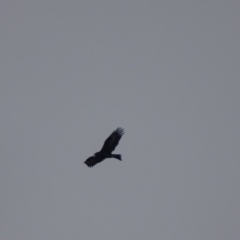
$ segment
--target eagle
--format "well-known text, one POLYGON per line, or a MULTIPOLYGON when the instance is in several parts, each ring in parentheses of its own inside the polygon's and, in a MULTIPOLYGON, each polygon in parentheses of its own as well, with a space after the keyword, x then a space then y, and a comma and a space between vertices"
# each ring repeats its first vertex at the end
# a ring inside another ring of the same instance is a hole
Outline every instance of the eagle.
POLYGON ((113 131, 111 135, 106 139, 102 148, 99 152, 97 152, 92 156, 87 159, 84 163, 90 168, 106 159, 107 158, 115 158, 121 161, 122 161, 121 155, 119 154, 112 154, 112 153, 115 149, 124 133, 124 129, 119 127, 117 129, 113 131))

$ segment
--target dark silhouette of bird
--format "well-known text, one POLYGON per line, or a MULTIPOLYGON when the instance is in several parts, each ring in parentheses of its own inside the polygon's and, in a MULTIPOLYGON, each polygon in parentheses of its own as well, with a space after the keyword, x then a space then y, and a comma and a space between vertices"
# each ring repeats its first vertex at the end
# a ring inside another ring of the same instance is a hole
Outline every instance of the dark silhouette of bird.
POLYGON ((122 161, 121 155, 119 154, 112 154, 112 153, 115 149, 124 133, 124 129, 119 127, 114 131, 113 131, 111 135, 106 139, 102 148, 99 152, 97 152, 92 156, 87 159, 84 163, 89 167, 92 167, 98 163, 99 163, 106 159, 107 158, 115 158, 121 161, 122 161))

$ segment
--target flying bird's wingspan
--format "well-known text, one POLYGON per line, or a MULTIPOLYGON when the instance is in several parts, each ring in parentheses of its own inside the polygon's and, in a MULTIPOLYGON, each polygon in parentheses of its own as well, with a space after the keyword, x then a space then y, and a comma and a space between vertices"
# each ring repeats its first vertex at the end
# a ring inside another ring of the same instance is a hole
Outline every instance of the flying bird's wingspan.
POLYGON ((115 149, 124 133, 124 129, 122 128, 117 128, 116 130, 112 132, 112 134, 106 139, 102 148, 100 151, 95 153, 94 156, 89 157, 84 163, 89 167, 92 167, 98 163, 102 162, 104 159, 109 158, 114 158, 119 160, 120 162, 122 159, 120 154, 112 154, 112 153, 115 149))
POLYGON ((124 133, 124 129, 122 128, 117 128, 105 141, 103 146, 100 152, 108 152, 110 153, 115 150, 115 149, 124 133))

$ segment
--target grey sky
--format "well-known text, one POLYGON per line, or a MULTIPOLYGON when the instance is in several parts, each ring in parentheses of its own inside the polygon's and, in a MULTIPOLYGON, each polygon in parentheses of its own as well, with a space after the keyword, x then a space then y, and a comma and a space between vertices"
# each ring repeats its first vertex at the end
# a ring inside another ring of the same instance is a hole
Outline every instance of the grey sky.
POLYGON ((240 48, 239 1, 214 0, 210 1, 171 0, 159 1, 90 1, 38 1, 8 0, 0 3, 1 54, 0 63, 0 129, 1 133, 0 156, 0 240, 113 240, 141 240, 152 239, 175 240, 238 240, 240 236, 240 146, 240 48), (104 141, 116 127, 123 127, 126 132, 115 152, 123 154, 123 162, 112 159, 107 160, 89 170, 83 163, 86 159, 101 148, 104 141))

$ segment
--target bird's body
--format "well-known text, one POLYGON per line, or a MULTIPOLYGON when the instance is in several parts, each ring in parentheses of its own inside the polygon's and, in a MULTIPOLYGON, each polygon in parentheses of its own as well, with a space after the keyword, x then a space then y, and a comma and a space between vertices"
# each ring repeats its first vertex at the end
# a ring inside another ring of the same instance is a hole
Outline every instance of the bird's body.
POLYGON ((95 153, 94 156, 89 157, 84 163, 89 167, 92 167, 98 163, 101 162, 107 158, 115 158, 121 161, 121 155, 119 154, 112 154, 112 153, 115 149, 124 133, 124 129, 122 128, 118 128, 106 139, 102 148, 99 152, 95 153))

